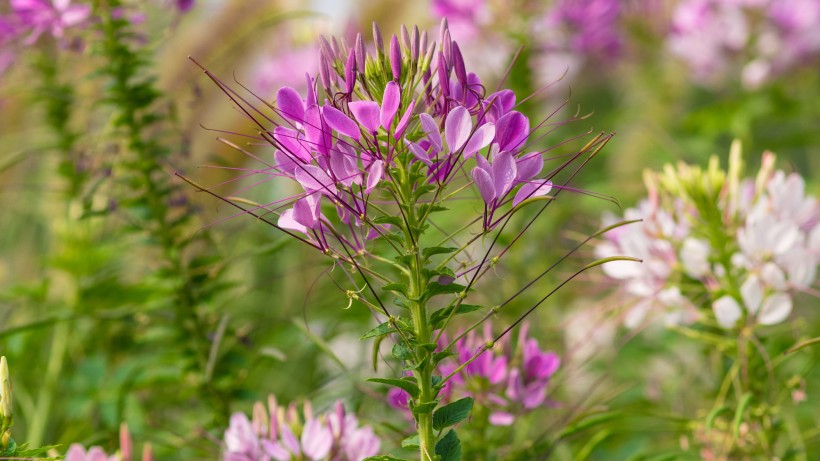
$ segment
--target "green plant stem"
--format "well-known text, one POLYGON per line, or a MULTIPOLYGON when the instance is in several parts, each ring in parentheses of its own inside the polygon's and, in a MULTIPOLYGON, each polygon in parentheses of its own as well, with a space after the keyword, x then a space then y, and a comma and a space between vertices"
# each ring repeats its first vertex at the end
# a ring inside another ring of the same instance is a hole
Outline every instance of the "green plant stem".
POLYGON ((59 377, 62 371, 69 331, 69 323, 61 322, 56 325, 53 334, 49 359, 42 385, 39 390, 36 405, 28 431, 28 441, 31 446, 38 447, 42 445, 48 420, 51 415, 51 406, 59 377))
POLYGON ((419 237, 414 230, 420 227, 417 222, 416 207, 407 170, 401 174, 402 202, 406 221, 404 250, 406 255, 411 257, 408 274, 408 295, 416 342, 414 346, 415 358, 415 366, 413 372, 419 388, 418 406, 422 408, 416 415, 421 461, 434 461, 436 437, 433 430, 433 405, 437 392, 433 389, 432 378, 435 365, 431 359, 429 350, 420 346, 432 342, 432 331, 428 319, 426 301, 423 295, 427 282, 423 269, 421 250, 418 245, 419 237))

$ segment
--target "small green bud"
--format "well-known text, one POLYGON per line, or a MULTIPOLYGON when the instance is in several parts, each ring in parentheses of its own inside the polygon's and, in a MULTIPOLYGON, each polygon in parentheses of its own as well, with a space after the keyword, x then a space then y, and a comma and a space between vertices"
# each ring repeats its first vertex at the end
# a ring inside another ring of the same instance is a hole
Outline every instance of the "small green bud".
POLYGON ((13 422, 12 403, 12 397, 11 384, 7 360, 4 355, 0 359, 0 449, 5 450, 11 442, 11 427, 13 422))

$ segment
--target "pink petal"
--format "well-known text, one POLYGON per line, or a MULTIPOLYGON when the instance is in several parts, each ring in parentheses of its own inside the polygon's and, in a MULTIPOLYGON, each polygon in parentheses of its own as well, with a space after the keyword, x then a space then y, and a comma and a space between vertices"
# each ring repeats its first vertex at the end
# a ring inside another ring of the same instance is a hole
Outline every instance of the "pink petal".
POLYGON ((302 165, 295 171, 295 178, 307 192, 319 191, 325 194, 332 194, 335 190, 334 183, 331 177, 323 170, 313 165, 302 165))
POLYGON ((307 228, 301 224, 297 222, 294 218, 294 209, 288 209, 283 212, 280 216, 278 220, 277 225, 281 228, 285 229, 294 230, 303 233, 307 234, 307 228))
POLYGON ((515 421, 515 417, 511 413, 503 412, 494 412, 490 414, 489 419, 490 424, 497 426, 508 426, 512 425, 515 421))
POLYGON ((384 163, 380 160, 376 160, 370 167, 368 174, 365 192, 369 194, 377 185, 381 179, 384 172, 384 163))
POLYGON ((277 92, 276 99, 279 110, 282 116, 290 120, 300 123, 304 123, 305 109, 304 101, 295 89, 288 87, 282 87, 277 92))
POLYGON ((358 141, 360 137, 360 128, 352 119, 342 112, 331 106, 327 105, 322 108, 322 114, 329 127, 340 133, 350 137, 358 141))
POLYGON ((313 159, 309 151, 308 151, 300 138, 300 133, 296 131, 285 127, 279 126, 274 129, 273 138, 279 143, 282 150, 288 155, 300 159, 303 163, 308 163, 313 159))
POLYGON ((371 101, 356 101, 349 103, 349 109, 359 123, 372 133, 377 133, 380 125, 380 109, 378 103, 371 101))
POLYGON ((401 97, 399 85, 393 81, 389 81, 385 89, 380 115, 380 123, 382 127, 389 131, 399 107, 401 101, 401 97))
POLYGON ((529 122, 528 118, 519 112, 513 111, 500 118, 496 123, 496 141, 499 145, 501 151, 511 151, 515 152, 523 147, 529 135, 529 122))
POLYGON ((333 439, 331 431, 319 419, 312 419, 306 423, 301 436, 302 447, 305 455, 309 456, 312 460, 319 460, 325 458, 329 453, 332 445, 333 439))
POLYGON ((540 173, 543 168, 544 163, 543 158, 539 152, 532 152, 516 160, 517 168, 517 172, 516 181, 526 181, 534 177, 540 173))
POLYGON ((305 119, 304 126, 307 143, 310 150, 314 150, 327 155, 332 144, 332 139, 330 130, 323 118, 319 107, 315 105, 309 107, 305 112, 305 119))
POLYGON ((523 185, 516 194, 513 201, 513 208, 526 199, 546 195, 551 191, 552 185, 551 181, 535 180, 534 181, 528 182, 523 185))
POLYGON ((421 113, 419 116, 422 128, 431 144, 435 147, 437 153, 442 150, 442 141, 438 125, 430 115, 426 113, 421 113))
POLYGON ((414 110, 415 106, 415 100, 411 100, 411 101, 405 112, 403 116, 398 123, 394 135, 394 139, 400 139, 403 135, 405 131, 408 126, 414 110))
POLYGON ((445 137, 451 153, 458 151, 466 142, 469 138, 472 127, 472 121, 468 110, 462 106, 458 106, 449 112, 445 124, 445 137))
POLYGON ((495 126, 491 123, 487 123, 478 128, 472 135, 465 146, 463 153, 463 158, 469 158, 475 154, 478 151, 491 143, 495 135, 495 126))
POLYGON ((417 144, 409 141, 406 141, 408 148, 415 157, 426 165, 432 167, 433 163, 430 158, 428 153, 417 144))
POLYGON ((293 176, 297 166, 296 162, 287 154, 282 151, 278 149, 274 151, 274 157, 276 166, 280 171, 288 175, 293 176))
POLYGON ((76 443, 71 445, 64 459, 66 461, 85 461, 86 457, 86 452, 83 446, 76 443))
POLYGON ((477 167, 472 170, 472 177, 478 189, 485 204, 489 204, 496 198, 495 193, 495 189, 492 178, 488 172, 481 168, 477 167))
POLYGON ((515 180, 517 171, 516 164, 512 156, 509 152, 502 152, 493 160, 492 171, 493 181, 496 191, 496 197, 500 200, 509 192, 515 180))

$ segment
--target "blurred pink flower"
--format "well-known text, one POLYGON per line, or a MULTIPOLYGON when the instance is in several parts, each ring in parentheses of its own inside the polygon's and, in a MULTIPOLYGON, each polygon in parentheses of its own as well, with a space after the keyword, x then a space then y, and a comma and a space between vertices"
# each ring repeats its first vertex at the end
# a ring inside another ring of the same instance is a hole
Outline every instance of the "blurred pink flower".
POLYGON ((380 447, 380 441, 369 426, 360 426, 355 415, 346 412, 342 403, 338 401, 331 411, 314 417, 309 401, 305 404, 300 415, 294 404, 286 408, 279 406, 274 398, 270 396, 267 409, 260 403, 255 404, 252 421, 244 413, 236 413, 231 417, 230 426, 224 433, 225 448, 224 461, 289 461, 295 458, 307 461, 360 461, 367 457, 377 454, 380 447))
POLYGON ((49 32, 54 38, 63 39, 66 28, 77 26, 88 20, 91 14, 91 6, 84 4, 72 4, 72 0, 11 0, 10 4, 13 12, 19 20, 23 28, 30 32, 25 42, 32 45, 44 33, 49 32))

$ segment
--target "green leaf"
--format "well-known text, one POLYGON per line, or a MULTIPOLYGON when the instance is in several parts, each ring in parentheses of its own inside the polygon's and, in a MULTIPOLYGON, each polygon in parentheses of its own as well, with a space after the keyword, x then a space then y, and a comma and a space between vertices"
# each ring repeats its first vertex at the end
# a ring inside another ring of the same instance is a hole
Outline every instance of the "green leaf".
POLYGON ((383 286, 382 289, 386 291, 391 291, 407 296, 407 284, 399 282, 393 282, 395 283, 390 283, 383 286))
POLYGON ((419 448, 420 444, 419 441, 419 437, 417 434, 406 438, 401 441, 401 447, 404 448, 419 448))
POLYGON ((391 326, 390 322, 385 322, 370 330, 360 337, 362 340, 366 339, 385 335, 390 333, 394 331, 391 326))
POLYGON ((427 259, 434 255, 441 254, 448 254, 458 250, 458 248, 452 247, 431 247, 423 249, 423 258, 427 259))
POLYGON ((449 357, 456 355, 456 354, 449 349, 447 350, 435 353, 432 356, 432 360, 434 364, 438 364, 441 361, 449 357))
POLYGON ((452 283, 446 285, 433 281, 428 284, 422 298, 423 300, 427 300, 435 296, 445 294, 455 294, 463 292, 466 288, 465 286, 460 284, 452 283))
MULTIPOLYGON (((434 312, 430 317, 430 323, 433 329, 440 329, 446 318, 450 316, 455 306, 451 306, 434 312)), ((460 304, 454 315, 464 314, 466 313, 473 312, 482 308, 483 306, 467 304, 460 304)))
POLYGON ((407 360, 413 357, 413 350, 404 343, 395 343, 392 349, 392 356, 399 360, 407 360))
POLYGON ((460 461, 462 456, 462 451, 460 442, 454 430, 450 430, 441 440, 439 440, 435 447, 435 453, 441 457, 441 461, 460 461))
POLYGON ((379 216, 372 220, 375 224, 390 224, 397 227, 397 228, 401 229, 404 224, 400 217, 394 216, 379 216))
POLYGON ((435 401, 431 402, 422 403, 411 408, 411 411, 414 416, 418 416, 420 414, 428 413, 434 409, 439 403, 435 401))
POLYGON ((473 398, 466 397, 444 406, 435 411, 433 415, 433 426, 435 430, 441 430, 447 427, 454 425, 467 418, 473 407, 473 398))
POLYGON ((370 378, 366 381, 389 385, 400 388, 408 393, 413 399, 417 399, 420 391, 417 385, 411 381, 406 379, 386 378, 370 378))

